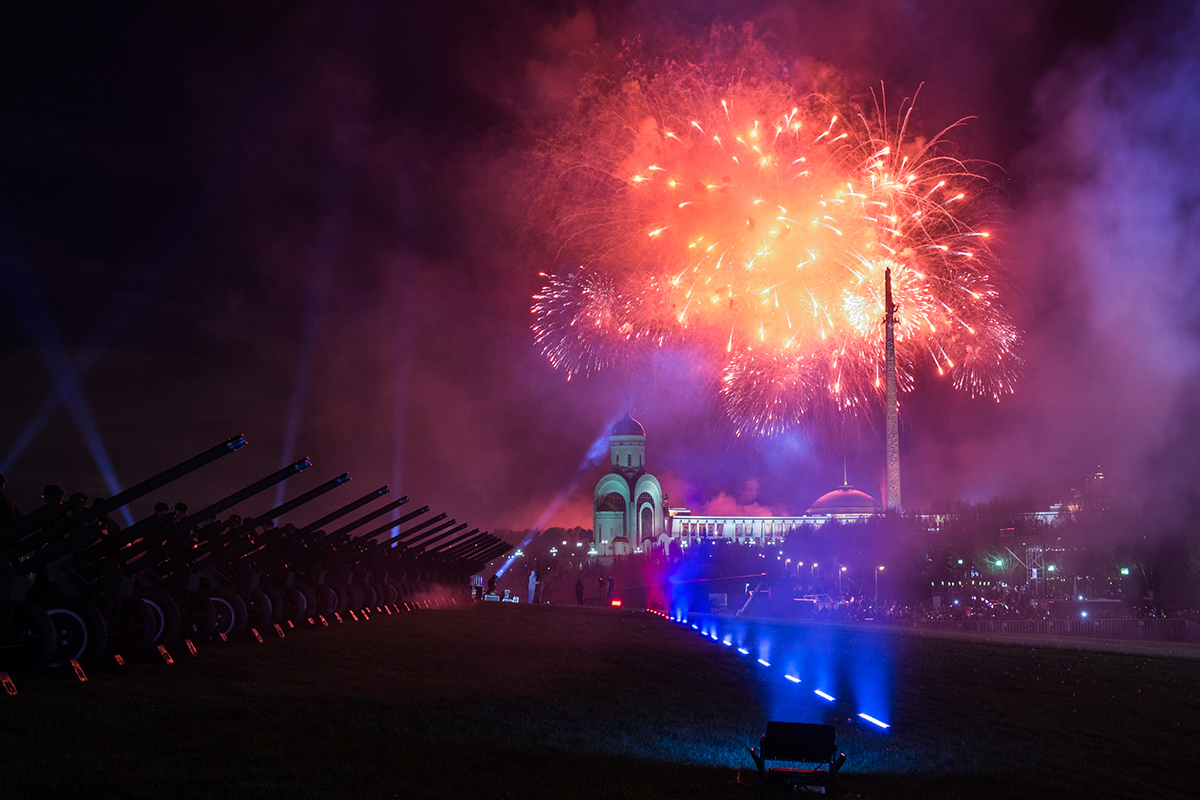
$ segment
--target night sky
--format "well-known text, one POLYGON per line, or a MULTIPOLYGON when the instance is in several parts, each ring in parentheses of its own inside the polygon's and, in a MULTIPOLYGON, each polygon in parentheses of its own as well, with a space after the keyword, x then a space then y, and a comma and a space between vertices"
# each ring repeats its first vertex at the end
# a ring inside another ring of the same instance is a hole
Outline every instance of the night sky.
MULTIPOLYGON (((522 180, 538 130, 572 99, 586 53, 641 35, 647 51, 673 37, 700 39, 714 22, 750 23, 783 57, 834 71, 858 93, 883 83, 890 97, 918 95, 917 124, 927 134, 970 116, 955 138, 963 155, 995 164, 996 252, 1008 275, 1008 309, 1024 333, 1024 378, 1003 403, 969 399, 935 376, 923 375, 901 410, 904 500, 913 511, 941 501, 1023 493, 1049 502, 1100 467, 1119 497, 1195 486, 1200 471, 1200 291, 1200 10, 1190 3, 1037 2, 543 3, 239 2, 143 4, 10 2, 0 12, 0 451, 9 494, 28 511, 46 483, 105 496, 240 432, 251 445, 163 492, 161 498, 204 504, 307 454, 316 465, 287 486, 291 496, 345 470, 356 479, 302 517, 339 505, 384 483, 474 526, 522 528, 541 522, 590 526, 589 494, 603 468, 589 465, 589 450, 629 399, 648 432, 648 464, 677 506, 728 511, 749 506, 796 514, 843 478, 877 496, 883 470, 882 419, 762 441, 737 437, 689 366, 664 359, 653 373, 612 372, 568 382, 537 352, 530 329, 529 299, 558 264, 530 242, 522 180)), ((270 506, 270 492, 244 510, 270 506)))

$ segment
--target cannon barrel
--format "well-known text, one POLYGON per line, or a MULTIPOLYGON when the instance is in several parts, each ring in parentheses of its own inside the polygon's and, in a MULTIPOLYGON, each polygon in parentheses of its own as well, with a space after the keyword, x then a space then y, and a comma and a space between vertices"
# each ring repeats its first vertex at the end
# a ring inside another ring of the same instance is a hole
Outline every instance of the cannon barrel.
MULTIPOLYGON (((247 444, 245 438, 239 435, 209 449, 117 494, 101 503, 80 512, 80 517, 84 523, 97 519, 161 487, 178 479, 247 444)), ((58 506, 46 506, 26 516, 0 531, 0 541, 11 542, 35 530, 58 520, 68 509, 58 506)))
POLYGON ((437 535, 447 529, 456 524, 457 520, 453 518, 441 524, 423 531, 404 542, 404 548, 412 548, 417 546, 417 544, 437 535))
POLYGON ((423 507, 400 518, 392 522, 387 523, 362 535, 357 538, 366 539, 370 539, 390 531, 421 515, 427 513, 430 509, 429 505, 423 507))
POLYGON ((218 445, 124 491, 88 510, 93 519, 109 513, 198 469, 217 459, 246 445, 245 436, 237 435, 218 445))
POLYGON ((429 539, 418 546, 410 545, 418 552, 430 552, 430 548, 437 542, 440 542, 459 533, 468 527, 468 523, 462 523, 429 539))
POLYGON ((260 515, 246 520, 236 529, 230 529, 223 523, 216 523, 196 532, 202 535, 208 533, 207 539, 193 547, 181 536, 174 547, 168 547, 163 556, 169 560, 186 554, 190 561, 197 562, 208 557, 207 568, 210 564, 225 563, 260 548, 256 545, 246 548, 234 544, 232 537, 243 531, 248 533, 258 526, 277 518, 349 481, 351 475, 344 473, 260 515))
POLYGON ((469 550, 478 548, 485 542, 489 543, 498 540, 489 533, 485 532, 471 540, 465 540, 457 544, 453 547, 445 551, 444 554, 451 557, 458 557, 469 550))
POLYGON ((439 544, 431 550, 427 545, 426 552, 434 552, 440 554, 447 552, 458 543, 468 540, 480 532, 480 528, 476 528, 464 534, 454 534, 453 537, 439 544))
MULTIPOLYGON (((410 498, 406 495, 390 503, 332 532, 330 536, 338 536, 345 534, 398 508, 408 502, 410 498)), ((418 516, 428 511, 430 507, 426 506, 414 513, 418 516)))
POLYGON ((193 525, 197 526, 206 521, 214 519, 222 512, 230 508, 311 466, 311 461, 307 458, 303 458, 240 490, 200 510, 190 514, 179 523, 180 530, 193 525))
POLYGON ((444 512, 407 529, 409 530, 398 532, 392 539, 391 546, 393 547, 402 546, 401 541, 431 525, 443 521, 448 515, 444 512))
POLYGON ((512 549, 512 546, 504 542, 499 542, 494 546, 476 555, 469 556, 459 559, 462 564, 468 567, 471 573, 477 572, 484 564, 493 559, 502 555, 512 549))
MULTIPOLYGON (((476 551, 471 551, 460 555, 454 560, 462 564, 482 564, 491 560, 499 555, 513 549, 506 542, 498 541, 487 545, 483 545, 476 551)), ((473 567, 471 571, 476 571, 477 567, 473 567)))
MULTIPOLYGON (((385 485, 350 503, 312 522, 298 530, 298 534, 307 534, 322 528, 328 523, 356 510, 382 496, 390 492, 390 487, 385 485)), ((402 497, 402 501, 407 499, 402 497)))
POLYGON ((273 509, 244 522, 244 526, 252 528, 277 518, 329 491, 351 480, 349 473, 344 473, 308 491, 289 501, 283 503, 273 509))

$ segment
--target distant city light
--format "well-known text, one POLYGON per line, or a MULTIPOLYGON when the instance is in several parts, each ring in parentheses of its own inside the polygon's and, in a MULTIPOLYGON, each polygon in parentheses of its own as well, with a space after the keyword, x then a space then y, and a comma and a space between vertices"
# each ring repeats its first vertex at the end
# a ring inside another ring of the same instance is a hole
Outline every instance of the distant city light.
POLYGON ((1052 564, 1047 566, 1047 568, 1046 568, 1048 572, 1055 572, 1056 570, 1056 566, 1052 564))
POLYGON ((1122 575, 1129 575, 1130 573, 1130 569, 1126 567, 1121 569, 1120 571, 1122 575))
POLYGON ((867 714, 863 713, 859 713, 858 716, 880 727, 881 728, 886 729, 890 727, 890 725, 879 720, 867 714))
POLYGON ((1082 611, 1081 613, 1081 617, 1084 618, 1085 618, 1088 616, 1088 612, 1086 611, 1082 611))
POLYGON ((829 701, 835 701, 836 698, 828 694, 823 691, 818 689, 819 690, 814 690, 814 694, 815 694, 829 701))
POLYGON ((997 559, 995 563, 995 566, 1000 567, 1004 566, 1003 565, 1003 560, 1001 559, 997 559))

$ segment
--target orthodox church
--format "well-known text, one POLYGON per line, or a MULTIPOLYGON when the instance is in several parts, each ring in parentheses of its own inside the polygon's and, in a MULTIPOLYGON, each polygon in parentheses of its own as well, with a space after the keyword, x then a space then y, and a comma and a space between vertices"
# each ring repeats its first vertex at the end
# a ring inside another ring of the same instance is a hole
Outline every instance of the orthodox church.
POLYGON ((596 486, 593 499, 594 516, 593 525, 595 548, 600 556, 626 555, 640 549, 647 549, 665 544, 666 534, 663 492, 659 481, 645 469, 645 430, 628 412, 610 431, 610 472, 601 477, 596 486))

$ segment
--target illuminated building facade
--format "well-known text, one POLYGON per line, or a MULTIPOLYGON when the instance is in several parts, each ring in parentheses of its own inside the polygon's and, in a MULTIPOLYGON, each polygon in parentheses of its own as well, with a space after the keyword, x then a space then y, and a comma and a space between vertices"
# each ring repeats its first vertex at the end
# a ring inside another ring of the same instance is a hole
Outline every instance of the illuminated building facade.
POLYGON ((666 538, 663 492, 658 480, 645 469, 645 430, 627 413, 614 426, 610 434, 610 472, 599 479, 594 492, 593 505, 594 514, 593 527, 595 548, 600 556, 626 555, 640 549, 650 549, 664 545, 666 538))
POLYGON ((720 539, 754 546, 779 545, 790 532, 805 526, 819 526, 831 520, 852 522, 883 513, 880 503, 870 496, 845 483, 816 500, 802 515, 782 517, 778 516, 753 516, 737 515, 727 516, 693 515, 687 508, 671 508, 667 528, 668 539, 685 547, 698 544, 707 539, 720 539))

